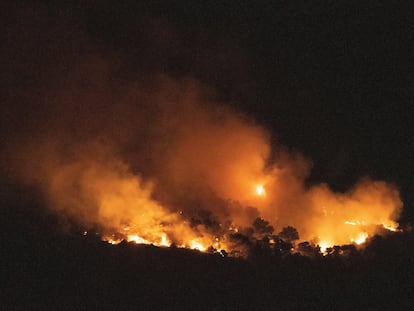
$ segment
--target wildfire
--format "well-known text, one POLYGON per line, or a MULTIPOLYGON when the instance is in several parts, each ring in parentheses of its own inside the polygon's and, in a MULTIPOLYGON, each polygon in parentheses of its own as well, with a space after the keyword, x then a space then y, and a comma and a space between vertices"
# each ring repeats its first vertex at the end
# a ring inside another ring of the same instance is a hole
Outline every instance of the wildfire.
MULTIPOLYGON (((53 94, 54 103, 62 99, 64 111, 58 111, 59 122, 47 122, 26 141, 18 139, 19 143, 10 147, 10 170, 19 181, 38 187, 50 208, 61 214, 78 221, 84 228, 100 228, 103 238, 113 245, 125 241, 163 246, 174 245, 205 251, 213 249, 231 252, 265 238, 276 241, 276 234, 289 226, 294 227, 299 238, 297 242, 318 241, 323 253, 328 247, 352 243, 361 244, 374 234, 383 234, 385 230, 398 231, 397 219, 402 208, 402 203, 397 187, 390 183, 363 178, 345 192, 336 192, 323 183, 311 185, 307 182, 312 164, 305 157, 276 144, 268 131, 249 118, 220 103, 213 103, 211 94, 203 94, 207 90, 193 81, 173 81, 165 77, 153 83, 135 84, 131 90, 124 86, 95 85, 112 79, 91 80, 100 98, 91 101, 92 94, 53 94), (98 110, 93 105, 102 98, 109 101, 98 110), (110 88, 111 94, 105 96, 110 88)), ((86 88, 74 85, 67 92, 82 92, 86 88)))
MULTIPOLYGON (((232 224, 218 236, 209 226, 211 219, 204 224, 202 220, 192 225, 187 221, 182 210, 174 214, 166 214, 158 203, 151 201, 145 196, 140 199, 140 204, 136 209, 144 211, 138 215, 131 214, 131 219, 135 219, 136 223, 131 225, 121 227, 119 232, 102 237, 111 244, 117 244, 124 240, 140 244, 150 244, 162 247, 167 247, 173 243, 179 247, 187 248, 205 252, 210 248, 217 251, 224 250, 230 253, 234 250, 235 245, 224 243, 231 234, 238 233, 240 225, 232 224), (156 223, 163 220, 164 222, 156 223)), ((342 198, 338 201, 332 201, 332 196, 336 200, 335 194, 328 192, 317 193, 311 191, 312 195, 319 194, 312 199, 317 203, 322 202, 321 216, 313 229, 319 235, 302 237, 303 241, 310 240, 314 237, 320 241, 318 245, 322 254, 326 254, 327 249, 336 245, 353 244, 360 245, 364 244, 368 238, 377 232, 375 228, 381 227, 392 232, 398 231, 398 224, 390 220, 381 221, 375 214, 361 213, 362 208, 368 209, 360 201, 355 200, 351 197, 348 202, 342 198), (355 207, 354 217, 340 221, 342 216, 340 212, 345 211, 345 215, 350 215, 355 207), (328 193, 328 197, 323 196, 328 193)), ((133 188, 137 186, 124 181, 123 185, 124 189, 120 189, 115 193, 105 192, 103 202, 110 202, 112 206, 104 205, 105 210, 114 211, 119 209, 125 202, 136 205, 134 197, 141 194, 133 188), (125 195, 119 198, 119 194, 125 195)), ((262 184, 257 184, 252 199, 256 196, 264 196, 267 192, 262 184)))

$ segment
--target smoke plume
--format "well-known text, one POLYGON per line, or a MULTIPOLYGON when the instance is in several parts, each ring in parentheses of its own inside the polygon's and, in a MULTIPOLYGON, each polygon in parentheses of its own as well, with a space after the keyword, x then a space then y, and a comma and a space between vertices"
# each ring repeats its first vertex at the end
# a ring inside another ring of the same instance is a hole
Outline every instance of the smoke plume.
POLYGON ((6 144, 7 159, 3 163, 12 178, 21 183, 33 185, 42 193, 48 207, 57 213, 73 218, 86 229, 97 228, 111 241, 126 239, 162 245, 175 244, 204 250, 209 246, 228 248, 227 234, 249 227, 259 217, 269 221, 277 232, 289 225, 298 229, 301 240, 311 240, 323 246, 363 241, 383 227, 394 229, 402 205, 397 187, 382 181, 373 181, 366 177, 344 193, 333 193, 326 184, 306 186, 305 182, 310 172, 310 161, 298 154, 270 143, 271 134, 249 117, 220 101, 208 87, 192 79, 178 79, 163 75, 147 75, 139 79, 118 79, 116 70, 98 57, 89 57, 55 81, 47 81, 44 89, 34 96, 29 97, 11 115, 7 122, 12 137, 6 144))

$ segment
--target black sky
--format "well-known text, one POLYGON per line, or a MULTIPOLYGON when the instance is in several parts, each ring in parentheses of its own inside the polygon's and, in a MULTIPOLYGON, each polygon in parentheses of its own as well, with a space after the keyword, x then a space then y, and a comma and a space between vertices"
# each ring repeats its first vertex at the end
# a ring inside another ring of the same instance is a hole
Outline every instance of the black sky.
POLYGON ((2 114, 2 141, 8 141, 24 124, 37 116, 38 107, 31 105, 32 100, 55 78, 64 76, 75 63, 89 59, 93 55, 100 55, 113 62, 118 70, 119 79, 137 79, 148 73, 165 73, 174 77, 192 77, 214 88, 219 98, 248 113, 270 129, 276 140, 312 159, 314 168, 310 180, 327 182, 342 191, 363 175, 394 182, 401 188, 405 205, 404 216, 407 221, 414 221, 412 172, 414 168, 412 159, 414 127, 411 114, 414 95, 414 61, 412 13, 404 3, 376 1, 252 1, 247 4, 239 1, 78 1, 70 4, 37 4, 29 2, 4 5, 2 16, 0 57, 2 114))

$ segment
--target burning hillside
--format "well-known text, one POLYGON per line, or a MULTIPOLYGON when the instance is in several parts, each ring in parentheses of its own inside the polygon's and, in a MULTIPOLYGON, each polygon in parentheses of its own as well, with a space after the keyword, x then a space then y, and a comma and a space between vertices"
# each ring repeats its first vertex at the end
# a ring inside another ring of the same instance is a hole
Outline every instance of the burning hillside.
POLYGON ((1 230, 0 301, 2 310, 165 310, 321 310, 411 310, 414 303, 414 181, 412 177, 414 145, 411 108, 414 98, 411 40, 414 36, 411 9, 379 2, 336 1, 326 5, 308 1, 214 1, 103 1, 3 1, 0 58, 0 226, 1 230))
POLYGON ((395 230, 402 203, 395 185, 365 177, 345 193, 334 193, 327 184, 305 185, 310 169, 310 162, 299 154, 288 151, 283 146, 271 144, 269 132, 248 117, 216 99, 210 90, 192 80, 177 81, 164 76, 122 85, 114 84, 108 67, 98 61, 96 66, 81 66, 59 86, 37 98, 40 108, 25 125, 24 135, 16 134, 15 143, 9 144, 7 165, 12 175, 19 181, 36 186, 43 194, 50 209, 75 219, 87 230, 94 228, 100 231, 104 239, 112 243, 117 243, 123 240, 167 246, 173 245, 205 251, 209 248, 231 252, 239 247, 233 238, 234 234, 248 234, 257 239, 262 238, 258 232, 250 230, 256 219, 263 219, 277 232, 288 226, 296 227, 301 241, 312 241, 323 249, 337 244, 362 243, 381 228, 395 230))

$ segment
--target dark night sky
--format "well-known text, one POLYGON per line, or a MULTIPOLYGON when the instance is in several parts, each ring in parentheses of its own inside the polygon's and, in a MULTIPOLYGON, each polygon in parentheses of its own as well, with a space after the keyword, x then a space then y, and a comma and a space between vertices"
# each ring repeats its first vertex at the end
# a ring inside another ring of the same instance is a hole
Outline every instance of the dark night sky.
POLYGON ((27 101, 26 118, 31 118, 30 100, 26 96, 35 96, 47 78, 64 75, 76 61, 95 53, 110 59, 119 69, 119 79, 135 79, 146 73, 162 72, 177 77, 192 77, 214 88, 219 97, 251 115, 270 129, 278 141, 312 159, 314 167, 310 181, 325 181, 342 191, 364 175, 393 182, 400 186, 405 203, 405 220, 414 220, 412 181, 414 143, 411 107, 414 98, 413 47, 414 34, 410 10, 399 3, 386 4, 380 1, 256 1, 245 4, 239 1, 183 1, 80 1, 76 4, 55 5, 36 5, 32 3, 6 5, 2 11, 0 56, 2 112, 2 140, 6 142, 19 125, 16 115, 16 102, 27 101))

